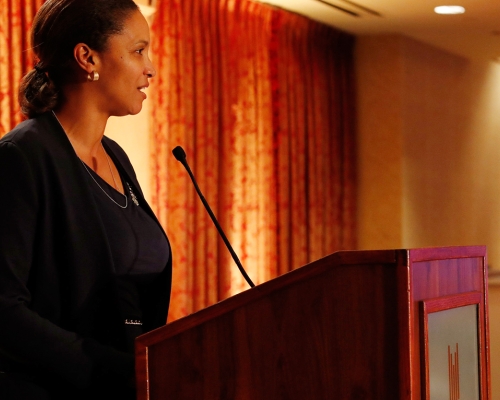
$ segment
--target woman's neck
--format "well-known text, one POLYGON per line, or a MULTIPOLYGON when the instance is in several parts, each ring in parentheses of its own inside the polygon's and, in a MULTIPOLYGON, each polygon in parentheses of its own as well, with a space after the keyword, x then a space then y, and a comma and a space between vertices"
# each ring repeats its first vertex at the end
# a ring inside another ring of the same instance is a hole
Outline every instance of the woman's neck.
POLYGON ((108 116, 89 106, 85 107, 84 103, 73 106, 71 103, 67 102, 61 107, 57 108, 54 112, 58 120, 62 126, 75 151, 80 158, 85 159, 93 158, 100 150, 101 142, 107 122, 108 116))

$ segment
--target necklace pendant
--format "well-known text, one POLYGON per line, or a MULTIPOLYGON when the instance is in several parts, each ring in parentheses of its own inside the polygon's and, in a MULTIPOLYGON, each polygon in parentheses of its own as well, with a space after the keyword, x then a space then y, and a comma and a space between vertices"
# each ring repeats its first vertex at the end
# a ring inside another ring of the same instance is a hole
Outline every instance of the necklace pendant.
POLYGON ((129 183, 127 181, 127 184, 131 198, 132 202, 137 206, 139 206, 139 203, 137 197, 133 191, 129 183))

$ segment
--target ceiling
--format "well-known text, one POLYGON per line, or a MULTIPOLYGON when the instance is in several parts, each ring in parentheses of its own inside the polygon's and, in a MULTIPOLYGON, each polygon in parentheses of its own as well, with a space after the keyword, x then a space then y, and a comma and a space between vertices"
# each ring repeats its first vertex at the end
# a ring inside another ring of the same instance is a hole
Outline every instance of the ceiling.
POLYGON ((405 35, 457 54, 473 59, 500 61, 500 0, 441 0, 394 0, 259 0, 262 2, 295 12, 356 35, 366 35, 395 33, 405 35), (460 15, 439 15, 433 12, 435 6, 451 4, 465 6, 466 12, 460 15))

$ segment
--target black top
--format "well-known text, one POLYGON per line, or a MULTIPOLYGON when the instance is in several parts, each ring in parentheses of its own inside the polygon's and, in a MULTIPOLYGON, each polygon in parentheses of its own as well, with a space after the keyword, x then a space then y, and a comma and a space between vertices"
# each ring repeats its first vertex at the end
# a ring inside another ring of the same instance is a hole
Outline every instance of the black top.
POLYGON ((114 292, 117 308, 121 314, 121 321, 125 326, 125 338, 115 338, 116 342, 112 343, 115 347, 134 353, 134 339, 144 332, 142 325, 142 312, 139 295, 139 290, 145 283, 149 283, 163 271, 168 262, 170 255, 169 243, 158 224, 150 217, 142 207, 130 184, 120 174, 120 179, 124 188, 124 195, 118 192, 89 167, 82 162, 90 186, 93 190, 93 194, 108 238, 113 262, 114 280, 110 289, 114 292))

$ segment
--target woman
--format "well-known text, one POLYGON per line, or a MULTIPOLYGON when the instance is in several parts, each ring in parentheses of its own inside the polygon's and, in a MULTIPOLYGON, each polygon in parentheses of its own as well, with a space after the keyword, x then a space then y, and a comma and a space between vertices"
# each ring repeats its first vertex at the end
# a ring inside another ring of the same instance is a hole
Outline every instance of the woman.
POLYGON ((134 337, 165 324, 170 295, 171 273, 171 257, 169 244, 165 234, 143 196, 128 157, 116 143, 103 135, 108 117, 139 113, 146 96, 144 92, 155 72, 148 55, 149 27, 133 0, 47 0, 37 14, 32 27, 32 46, 38 61, 34 69, 23 78, 20 94, 21 109, 29 119, 0 139, 0 399, 21 399, 134 398, 134 337))

